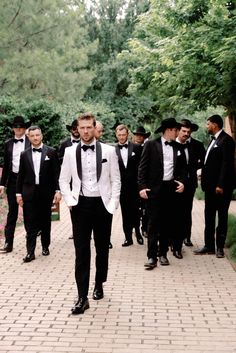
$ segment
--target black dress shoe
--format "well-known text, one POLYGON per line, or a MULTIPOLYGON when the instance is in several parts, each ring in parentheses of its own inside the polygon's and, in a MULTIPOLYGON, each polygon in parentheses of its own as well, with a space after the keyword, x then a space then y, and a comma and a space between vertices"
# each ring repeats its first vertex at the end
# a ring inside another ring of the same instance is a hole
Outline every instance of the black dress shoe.
POLYGON ((221 248, 217 249, 216 256, 218 258, 224 258, 225 257, 223 249, 219 249, 221 248))
POLYGON ((95 300, 99 300, 103 298, 104 297, 103 288, 102 284, 98 285, 95 285, 95 287, 93 293, 93 299, 95 300))
POLYGON ((89 302, 87 298, 81 298, 83 297, 79 298, 75 305, 71 310, 73 316, 74 315, 83 314, 85 310, 87 310, 89 307, 89 302))
POLYGON ((112 249, 113 247, 113 246, 111 242, 109 242, 109 249, 112 249))
POLYGON ((173 251, 173 256, 174 256, 179 259, 183 259, 183 255, 182 255, 181 251, 173 251))
POLYGON ((136 237, 137 239, 137 241, 139 245, 143 245, 144 243, 143 237, 140 235, 136 237))
POLYGON ((122 243, 122 247, 126 247, 132 245, 133 245, 133 241, 131 240, 132 241, 125 240, 123 244, 122 243))
POLYGON ((47 248, 43 248, 42 250, 42 254, 43 256, 47 256, 50 255, 49 249, 47 248))
POLYGON ((166 256, 162 256, 158 259, 160 260, 160 264, 163 266, 165 266, 169 265, 169 261, 166 256))
POLYGON ((154 258, 149 258, 148 260, 144 265, 145 269, 147 270, 151 270, 155 268, 156 266, 157 268, 157 260, 152 259, 154 258))
POLYGON ((211 254, 215 254, 215 250, 207 248, 205 245, 203 248, 196 250, 193 252, 195 255, 200 255, 211 254))
POLYGON ((23 259, 24 262, 27 263, 33 261, 31 260, 35 260, 35 255, 33 254, 27 254, 23 259))
POLYGON ((9 244, 10 243, 5 243, 3 248, 0 250, 6 253, 12 252, 13 248, 13 245, 9 244))
POLYGON ((193 242, 192 244, 191 240, 185 239, 184 241, 184 245, 188 247, 192 247, 193 246, 193 242))

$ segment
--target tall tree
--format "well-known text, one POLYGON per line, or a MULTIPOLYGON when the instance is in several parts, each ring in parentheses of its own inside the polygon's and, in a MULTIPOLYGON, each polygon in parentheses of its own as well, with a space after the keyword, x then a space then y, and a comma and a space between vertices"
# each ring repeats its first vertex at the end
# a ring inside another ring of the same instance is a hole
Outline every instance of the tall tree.
POLYGON ((129 58, 133 67, 132 74, 132 82, 128 89, 129 93, 137 97, 144 95, 148 96, 152 99, 156 112, 163 116, 170 113, 179 114, 192 113, 197 110, 202 110, 209 106, 223 105, 228 113, 235 122, 236 106, 236 68, 235 55, 236 21, 235 1, 228 2, 221 0, 191 0, 187 2, 183 0, 152 0, 149 12, 142 16, 137 26, 135 35, 130 42, 129 58))
POLYGON ((0 35, 1 39, 0 50, 0 94, 11 94, 22 97, 45 97, 62 101, 82 98, 90 85, 94 75, 93 71, 88 68, 88 57, 96 51, 96 43, 89 40, 84 15, 84 7, 75 0, 41 0, 37 1, 31 0, 21 0, 13 1, 1 0, 0 7, 0 35))

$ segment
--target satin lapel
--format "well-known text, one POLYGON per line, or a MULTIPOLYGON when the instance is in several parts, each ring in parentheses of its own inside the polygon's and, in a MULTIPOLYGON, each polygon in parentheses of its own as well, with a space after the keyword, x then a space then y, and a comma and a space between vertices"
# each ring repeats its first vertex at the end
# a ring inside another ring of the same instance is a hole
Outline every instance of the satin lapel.
POLYGON ((98 141, 96 141, 96 159, 97 175, 97 181, 99 181, 101 175, 102 165, 102 152, 101 143, 98 141))
MULTIPOLYGON (((43 145, 42 150, 40 165, 40 172, 41 170, 41 169, 46 157, 48 149, 47 146, 43 145)), ((39 152, 35 152, 33 153, 37 153, 39 152)))
POLYGON ((81 181, 82 179, 82 172, 81 157, 81 142, 79 142, 77 147, 76 148, 76 156, 77 168, 77 172, 80 179, 81 181))
POLYGON ((132 155, 133 150, 133 146, 129 141, 128 144, 128 154, 127 167, 128 167, 129 162, 132 155))
POLYGON ((116 148, 116 152, 118 157, 118 160, 120 168, 121 169, 125 170, 125 168, 122 157, 121 156, 120 148, 119 148, 117 144, 115 147, 116 148))
POLYGON ((157 152, 160 156, 161 162, 161 163, 163 171, 164 171, 163 162, 163 152, 161 139, 160 138, 156 140, 157 144, 156 142, 157 152))
POLYGON ((32 149, 30 149, 32 148, 28 149, 26 153, 27 153, 27 157, 30 165, 34 173, 34 166, 32 156, 32 149))

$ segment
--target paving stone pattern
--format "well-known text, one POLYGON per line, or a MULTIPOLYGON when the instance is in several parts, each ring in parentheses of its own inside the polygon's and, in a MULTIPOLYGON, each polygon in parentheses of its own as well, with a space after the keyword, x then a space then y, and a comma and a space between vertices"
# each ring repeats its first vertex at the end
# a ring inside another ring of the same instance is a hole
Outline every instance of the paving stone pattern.
MULTIPOLYGON (((70 310, 76 295, 76 288, 74 280, 74 255, 73 240, 67 239, 71 234, 70 216, 67 207, 62 203, 61 208, 61 220, 52 223, 52 236, 51 255, 47 257, 41 256, 41 248, 39 238, 37 245, 36 260, 27 264, 22 263, 25 252, 25 232, 23 226, 17 228, 14 252, 0 255, 1 274, 0 281, 0 353, 12 353, 25 352, 36 353, 47 352, 68 353, 72 352, 101 353, 178 353, 186 352, 195 353, 228 353, 236 352, 236 274, 227 259, 216 259, 215 255, 196 256, 192 254, 193 248, 184 248, 184 260, 179 260, 168 254, 171 265, 164 267, 159 266, 152 271, 146 271, 143 266, 146 259, 147 244, 140 246, 134 239, 134 245, 126 248, 122 248, 123 237, 120 210, 114 217, 112 236, 113 248, 110 252, 110 264, 108 281, 104 286, 105 298, 99 302, 91 299, 94 282, 94 257, 91 265, 90 308, 84 315, 70 316, 70 310)), ((203 246, 203 201, 194 201, 194 215, 193 236, 194 248, 203 246)), ((232 202, 231 208, 236 214, 236 204, 232 202)), ((94 249, 92 244, 92 253, 94 256, 94 249)))

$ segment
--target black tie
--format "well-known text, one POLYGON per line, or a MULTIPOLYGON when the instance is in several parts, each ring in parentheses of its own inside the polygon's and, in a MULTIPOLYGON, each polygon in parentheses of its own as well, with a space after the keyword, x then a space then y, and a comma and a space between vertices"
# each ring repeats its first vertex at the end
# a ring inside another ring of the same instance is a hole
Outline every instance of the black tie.
POLYGON ((171 146, 172 145, 172 141, 165 141, 165 143, 164 141, 165 145, 170 145, 171 146))
POLYGON ((16 139, 12 140, 15 142, 13 143, 23 142, 24 141, 22 137, 21 139, 16 139))
POLYGON ((124 146, 124 148, 128 148, 128 144, 119 145, 121 144, 118 145, 119 149, 122 149, 124 146))
POLYGON ((95 147, 94 145, 84 145, 80 147, 85 151, 88 151, 86 150, 91 149, 93 152, 95 147))
POLYGON ((72 140, 72 143, 79 143, 80 140, 72 140))
POLYGON ((211 140, 216 140, 216 138, 213 134, 211 137, 211 140))
POLYGON ((31 149, 34 151, 32 152, 40 152, 41 153, 42 152, 42 148, 37 148, 39 149, 36 148, 31 149))

